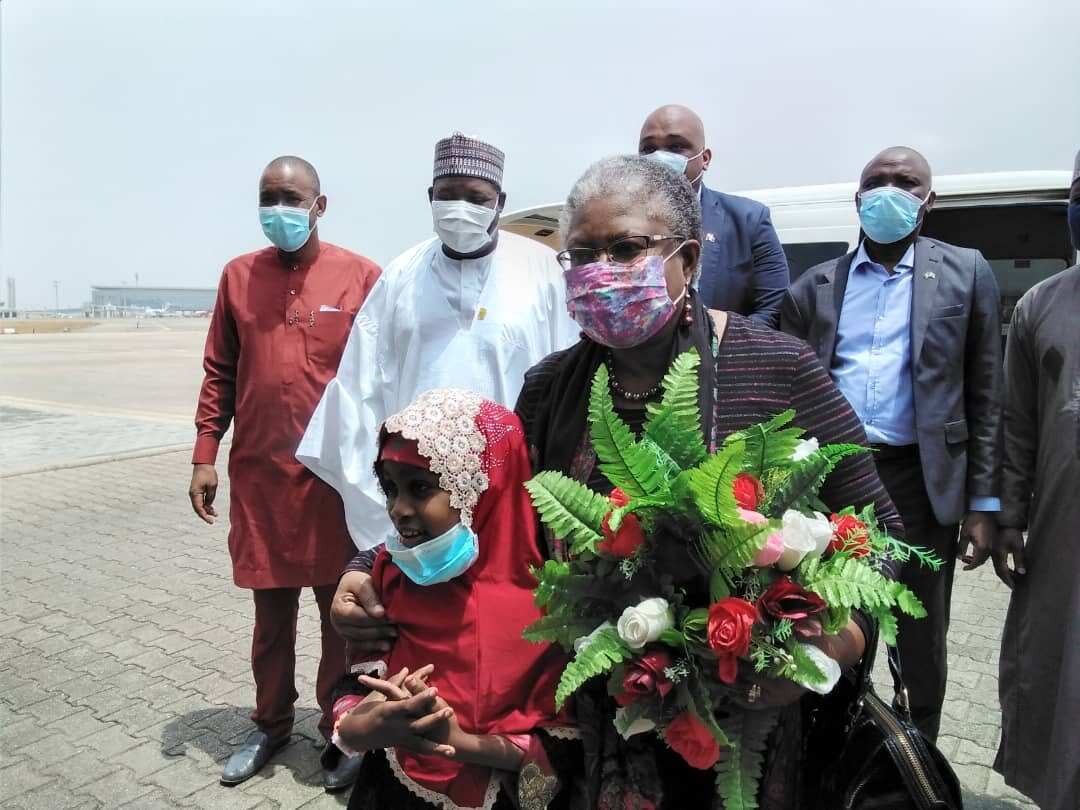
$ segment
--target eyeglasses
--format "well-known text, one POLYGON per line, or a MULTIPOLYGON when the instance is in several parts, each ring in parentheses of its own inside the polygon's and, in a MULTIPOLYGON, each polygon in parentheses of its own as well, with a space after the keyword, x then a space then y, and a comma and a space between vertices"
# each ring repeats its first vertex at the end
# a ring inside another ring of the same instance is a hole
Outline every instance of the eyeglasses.
POLYGON ((556 259, 564 270, 582 266, 600 260, 600 256, 606 256, 611 262, 621 265, 631 264, 657 247, 660 242, 682 240, 682 237, 667 235, 639 236, 635 235, 621 238, 602 248, 572 248, 564 250, 557 254, 556 259))

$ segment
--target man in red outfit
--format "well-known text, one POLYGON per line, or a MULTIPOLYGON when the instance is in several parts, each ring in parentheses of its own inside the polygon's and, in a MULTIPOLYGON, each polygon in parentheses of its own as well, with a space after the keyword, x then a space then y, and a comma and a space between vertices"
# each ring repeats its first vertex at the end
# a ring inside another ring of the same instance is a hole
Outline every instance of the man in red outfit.
MULTIPOLYGON (((299 157, 279 157, 266 166, 259 184, 259 215, 263 230, 273 246, 231 260, 223 271, 205 349, 205 373, 196 416, 197 435, 189 494, 194 511, 209 524, 218 516, 214 504, 218 483, 215 467, 219 442, 232 422, 234 430, 228 468, 231 488, 229 545, 235 585, 253 590, 255 607, 252 666, 256 688, 255 730, 224 766, 221 782, 231 786, 251 777, 290 739, 294 718, 295 639, 299 594, 303 587, 313 588, 322 621, 322 650, 316 693, 323 715, 318 728, 329 740, 332 689, 345 668, 344 643, 330 624, 330 605, 340 573, 353 552, 339 495, 295 459, 297 445, 328 381, 334 377, 354 318, 380 273, 380 268, 367 259, 320 240, 316 223, 328 204, 314 167, 299 157)), ((346 788, 355 778, 358 762, 343 758, 329 742, 323 757, 327 789, 346 788)))

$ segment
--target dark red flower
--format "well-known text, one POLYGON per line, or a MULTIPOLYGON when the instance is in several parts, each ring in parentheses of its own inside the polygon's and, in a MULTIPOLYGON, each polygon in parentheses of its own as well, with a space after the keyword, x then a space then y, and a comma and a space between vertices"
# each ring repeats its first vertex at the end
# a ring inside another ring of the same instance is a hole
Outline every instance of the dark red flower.
POLYGON ((765 490, 759 479, 748 473, 739 473, 736 477, 733 484, 733 492, 738 507, 755 512, 765 497, 765 490))
POLYGON ((703 770, 713 767, 719 759, 720 747, 714 736, 696 715, 690 711, 685 711, 674 718, 664 729, 664 738, 669 746, 680 755, 692 767, 703 770))
MULTIPOLYGON (((610 527, 610 511, 603 519, 601 528, 604 539, 597 546, 599 551, 610 556, 621 558, 627 558, 633 555, 645 540, 644 532, 637 517, 632 513, 625 514, 619 526, 618 530, 613 532, 610 527)), ((621 489, 615 488, 609 496, 609 500, 617 509, 629 505, 629 499, 621 489)))
POLYGON ((777 620, 788 619, 794 622, 812 617, 827 610, 827 603, 817 594, 806 590, 786 576, 781 576, 757 599, 757 606, 761 613, 777 620))
POLYGON ((631 662, 627 667, 623 679, 622 692, 614 697, 618 705, 624 706, 655 694, 662 698, 670 692, 674 685, 663 671, 672 666, 672 657, 665 650, 652 650, 631 662))
POLYGON ((753 624, 759 619, 758 608, 753 604, 737 597, 726 597, 713 604, 709 610, 707 633, 708 644, 718 658, 718 677, 725 683, 732 683, 736 680, 738 659, 748 654, 753 624))
POLYGON ((866 524, 854 515, 838 515, 834 513, 830 518, 833 528, 833 536, 827 550, 834 553, 839 551, 848 552, 854 557, 858 558, 867 556, 870 552, 870 543, 869 534, 866 524))

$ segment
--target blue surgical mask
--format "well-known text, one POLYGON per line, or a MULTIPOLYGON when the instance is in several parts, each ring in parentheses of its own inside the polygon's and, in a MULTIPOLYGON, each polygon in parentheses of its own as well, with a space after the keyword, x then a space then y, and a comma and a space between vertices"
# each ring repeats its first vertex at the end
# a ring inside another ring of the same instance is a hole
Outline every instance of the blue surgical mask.
POLYGON ((315 227, 309 224, 311 212, 317 204, 318 196, 309 209, 279 205, 259 208, 259 217, 264 234, 276 247, 287 253, 295 252, 305 245, 315 227))
POLYGON ((1080 251, 1080 201, 1069 203, 1067 210, 1067 217, 1074 250, 1080 251))
POLYGON ((926 201, 902 189, 891 186, 884 186, 860 193, 858 203, 858 212, 863 231, 874 242, 880 244, 892 244, 909 236, 917 226, 921 208, 926 201))
MULTIPOLYGON (((689 162, 704 154, 704 149, 691 157, 687 157, 677 153, 661 150, 646 154, 645 157, 656 161, 666 166, 676 173, 684 176, 689 162)), ((692 185, 699 180, 704 172, 704 168, 693 180, 688 179, 692 185)))
POLYGON ((392 560, 405 575, 417 585, 425 586, 446 582, 461 575, 476 562, 479 552, 477 535, 468 527, 460 523, 438 537, 412 547, 405 546, 397 535, 393 535, 387 539, 386 548, 392 560))

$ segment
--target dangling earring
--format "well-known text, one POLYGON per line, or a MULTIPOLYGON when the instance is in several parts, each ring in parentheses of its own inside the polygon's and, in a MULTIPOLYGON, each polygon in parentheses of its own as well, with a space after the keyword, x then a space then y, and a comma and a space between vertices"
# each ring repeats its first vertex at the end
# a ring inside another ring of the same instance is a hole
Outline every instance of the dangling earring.
POLYGON ((682 325, 687 328, 691 327, 693 324, 693 311, 689 294, 687 294, 682 315, 682 325))

